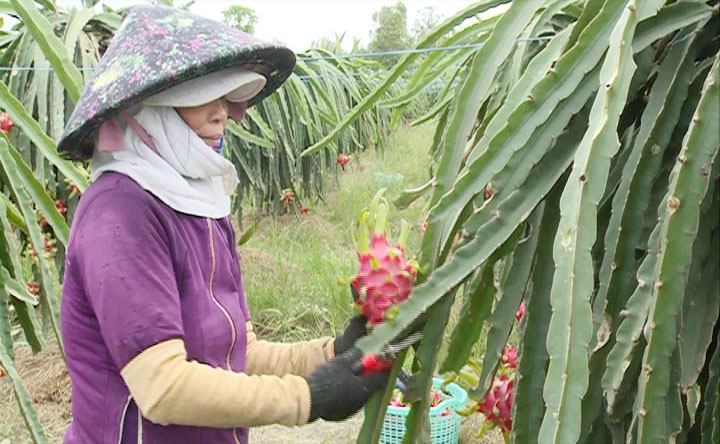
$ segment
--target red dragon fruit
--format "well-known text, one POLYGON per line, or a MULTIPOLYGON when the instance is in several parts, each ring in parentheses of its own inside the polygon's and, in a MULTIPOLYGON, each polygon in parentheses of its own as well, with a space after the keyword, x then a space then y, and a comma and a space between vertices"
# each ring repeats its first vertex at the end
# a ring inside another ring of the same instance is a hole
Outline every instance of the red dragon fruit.
POLYGON ((60 212, 64 216, 67 212, 67 206, 65 202, 60 199, 56 199, 54 202, 54 205, 58 212, 60 212))
POLYGON ((488 421, 500 427, 503 433, 509 433, 512 429, 512 424, 511 411, 514 394, 513 385, 513 380, 506 374, 501 374, 500 377, 495 379, 492 387, 488 392, 482 403, 478 404, 478 410, 486 417, 488 421))
POLYGON ((14 127, 14 123, 7 113, 3 112, 0 112, 0 132, 7 134, 14 127))
POLYGON ((407 260, 404 252, 408 234, 408 225, 403 221, 402 230, 397 245, 393 248, 385 232, 385 227, 389 206, 380 191, 373 200, 369 209, 364 209, 358 221, 359 231, 359 238, 357 243, 358 257, 360 264, 358 272, 352 283, 353 288, 358 296, 356 303, 371 324, 375 325, 391 318, 389 308, 407 299, 411 292, 417 269, 415 262, 407 260))
MULTIPOLYGON (((389 405, 395 407, 408 408, 412 407, 412 403, 404 400, 404 396, 401 390, 396 388, 393 392, 389 405)), ((432 408, 436 407, 446 400, 446 393, 431 387, 430 400, 430 407, 432 408)), ((445 408, 440 414, 441 417, 447 416, 451 414, 450 408, 445 408)))
POLYGON ((526 309, 526 305, 524 301, 523 300, 520 304, 516 313, 516 320, 519 322, 522 318, 524 315, 526 309))
MULTIPOLYGON (((499 366, 490 388, 482 398, 474 398, 474 402, 464 409, 458 412, 461 416, 469 416, 479 411, 486 417, 476 437, 480 437, 493 428, 498 427, 504 435, 505 441, 509 443, 509 435, 512 429, 512 407, 514 396, 514 381, 517 367, 518 351, 517 346, 505 345, 499 366)), ((479 381, 478 373, 482 372, 481 363, 475 358, 471 358, 459 373, 451 373, 446 380, 456 381, 462 386, 473 391, 478 387, 479 381)))
POLYGON ((282 190, 280 199, 283 203, 283 204, 287 206, 291 204, 295 199, 295 196, 293 190, 289 188, 287 188, 282 190))
POLYGON ((27 293, 36 298, 39 297, 40 293, 40 285, 37 283, 30 282, 26 284, 27 293))
POLYGON ((351 157, 349 156, 344 154, 340 154, 337 158, 337 164, 340 165, 343 170, 347 164, 351 159, 351 157))

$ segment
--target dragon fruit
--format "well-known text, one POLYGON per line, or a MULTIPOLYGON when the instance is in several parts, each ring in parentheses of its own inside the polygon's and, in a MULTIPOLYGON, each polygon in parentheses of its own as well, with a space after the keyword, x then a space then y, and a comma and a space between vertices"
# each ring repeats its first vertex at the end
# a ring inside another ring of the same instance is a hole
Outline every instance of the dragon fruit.
MULTIPOLYGON (((469 416, 477 412, 482 413, 485 418, 476 437, 480 438, 488 431, 496 427, 502 432, 507 443, 513 426, 512 414, 512 407, 514 396, 514 382, 517 369, 518 350, 516 346, 505 345, 501 359, 491 386, 482 398, 473 398, 473 402, 466 408, 457 412, 462 416, 469 416)), ((454 381, 470 391, 476 391, 479 383, 479 375, 482 370, 481 362, 477 358, 471 357, 468 362, 459 373, 452 373, 447 376, 446 381, 454 381)))
POLYGON ((482 403, 478 404, 477 409, 492 423, 500 427, 503 433, 509 433, 512 429, 512 424, 511 411, 514 394, 513 385, 513 380, 506 374, 502 374, 494 380, 493 386, 487 394, 482 403))
POLYGON ((358 296, 356 304, 372 325, 392 319, 392 307, 409 297, 417 272, 416 262, 407 260, 405 254, 405 246, 408 236, 408 225, 403 221, 401 233, 397 245, 393 247, 385 232, 385 227, 389 206, 380 191, 374 198, 369 209, 363 209, 358 222, 359 238, 356 244, 360 263, 358 272, 352 283, 353 288, 358 296))
POLYGON ((343 170, 347 164, 351 159, 351 157, 349 156, 344 154, 340 154, 337 158, 337 164, 340 165, 343 170))
POLYGON ((7 134, 14 127, 14 123, 7 113, 3 112, 0 112, 0 132, 7 134))
POLYGON ((287 188, 282 190, 280 199, 283 203, 283 204, 287 206, 291 204, 295 199, 295 196, 293 190, 289 188, 287 188))
POLYGON ((36 298, 39 297, 40 293, 40 285, 37 283, 30 282, 26 284, 26 289, 28 293, 28 294, 36 298))
POLYGON ((58 212, 60 212, 64 216, 67 212, 67 207, 66 203, 62 200, 61 199, 57 199, 54 201, 54 205, 58 212))
POLYGON ((500 366, 497 374, 493 381, 492 386, 481 403, 477 405, 477 410, 483 414, 491 426, 498 426, 506 437, 512 429, 512 420, 511 413, 514 394, 514 378, 517 366, 517 356, 518 350, 516 346, 508 346, 506 345, 503 350, 500 366))
MULTIPOLYGON (((412 403, 404 400, 404 396, 401 390, 395 388, 389 403, 390 406, 410 409, 412 403)), ((446 400, 446 393, 431 387, 430 400, 430 408, 436 407, 446 400)), ((451 414, 450 408, 445 408, 440 414, 441 417, 447 416, 451 414)))
POLYGON ((520 304, 516 313, 516 320, 519 322, 522 318, 524 315, 526 309, 526 305, 524 301, 523 300, 520 304))

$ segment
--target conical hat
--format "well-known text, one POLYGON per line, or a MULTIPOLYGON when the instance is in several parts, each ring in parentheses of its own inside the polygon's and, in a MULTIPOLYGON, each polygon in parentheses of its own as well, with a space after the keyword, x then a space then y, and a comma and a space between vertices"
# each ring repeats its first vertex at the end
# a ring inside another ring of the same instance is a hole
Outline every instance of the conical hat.
POLYGON ((265 43, 248 34, 218 22, 164 6, 138 6, 129 12, 90 78, 66 125, 57 149, 63 156, 76 160, 84 160, 91 157, 93 149, 93 135, 103 122, 145 99, 180 83, 231 67, 242 67, 263 74, 267 80, 263 90, 249 101, 249 106, 257 103, 280 86, 291 73, 295 63, 295 57, 292 51, 284 47, 265 43))

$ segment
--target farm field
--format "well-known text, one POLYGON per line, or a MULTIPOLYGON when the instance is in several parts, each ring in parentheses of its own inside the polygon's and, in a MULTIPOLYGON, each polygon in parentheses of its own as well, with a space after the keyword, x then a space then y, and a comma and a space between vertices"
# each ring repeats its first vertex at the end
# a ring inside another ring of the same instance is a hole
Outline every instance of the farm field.
MULTIPOLYGON (((223 11, 223 23, 174 0, 140 0, 140 7, 114 9, 104 1, 14 0, 0 3, 0 413, 0 444, 58 442, 70 418, 68 384, 60 339, 64 334, 69 367, 85 364, 72 350, 87 351, 87 334, 113 353, 135 340, 134 332, 154 338, 167 315, 169 325, 183 324, 187 350, 200 361, 227 366, 240 357, 235 313, 245 310, 237 286, 232 241, 217 242, 214 218, 228 216, 238 229, 238 250, 251 317, 260 339, 293 341, 338 334, 356 309, 362 310, 373 329, 354 343, 367 360, 336 359, 310 375, 311 409, 320 418, 347 418, 365 404, 364 412, 340 424, 318 422, 307 428, 262 427, 254 431, 255 442, 349 442, 377 444, 386 410, 410 405, 405 442, 430 442, 429 412, 446 413, 436 375, 467 390, 462 439, 471 443, 483 417, 494 430, 483 439, 508 443, 586 444, 604 442, 717 444, 720 438, 720 179, 720 0, 476 0, 439 14, 431 8, 411 27, 403 1, 372 11, 368 42, 354 37, 351 50, 343 33, 317 39, 301 50, 253 38, 258 18, 252 8, 234 5, 223 11), (123 211, 109 201, 100 217, 82 217, 93 210, 77 201, 102 190, 102 182, 87 192, 88 184, 105 168, 127 174, 179 215, 169 225, 200 222, 185 215, 206 217, 197 245, 167 249, 165 236, 194 237, 123 211), (154 101, 160 95, 229 73, 224 68, 241 71, 244 87, 265 85, 258 96, 241 97, 202 86, 195 103, 154 101), (390 384, 360 373, 357 366, 391 368, 390 384), (204 280, 213 301, 197 300, 194 279, 204 280), (100 319, 100 328, 81 329, 90 310, 100 319), (177 284, 181 298, 153 298, 149 307, 146 293, 164 296, 177 284), (133 39, 150 31, 152 45, 139 49, 133 39), (196 353, 195 340, 215 349, 216 355, 196 353), (74 278, 61 290, 65 270, 74 278), (79 240, 68 245, 72 224, 79 240)), ((222 412, 197 422, 216 427, 234 425, 221 398, 232 393, 223 386, 214 396, 190 396, 178 405, 206 413, 201 400, 211 400, 222 412)), ((193 394, 193 384, 181 387, 138 372, 138 381, 168 398, 193 394)), ((189 423, 183 415, 159 401, 145 413, 156 422, 189 423)), ((126 352, 136 363, 167 346, 182 355, 178 340, 126 352)), ((265 420, 294 401, 270 402, 265 420)), ((79 419, 92 396, 75 398, 79 419)), ((91 363, 85 370, 94 381, 104 367, 91 363)), ((296 373, 303 361, 282 350, 296 373)), ((274 398, 259 390, 254 406, 274 398)), ((357 337, 363 326, 357 322, 345 337, 357 337)), ((197 367, 178 358, 178 372, 197 367)), ((137 400, 147 392, 130 388, 137 400)))
MULTIPOLYGON (((380 188, 387 188, 387 198, 393 198, 404 188, 420 183, 427 173, 428 149, 434 129, 431 123, 417 128, 401 127, 388 139, 388 148, 383 157, 374 152, 367 152, 351 160, 345 171, 339 170, 337 180, 324 200, 313 204, 310 214, 298 216, 294 214, 264 217, 255 234, 239 251, 252 316, 260 337, 277 341, 305 340, 322 335, 332 335, 351 314, 351 297, 347 286, 338 283, 339 278, 351 276, 356 270, 356 261, 352 239, 352 226, 358 213, 380 188)), ((70 420, 69 404, 70 398, 69 378, 55 344, 35 356, 24 346, 17 346, 17 366, 30 391, 40 419, 52 443, 61 442, 63 433, 70 420)), ((362 422, 361 416, 357 415, 345 422, 333 423, 321 421, 304 427, 265 426, 251 430, 252 444, 317 443, 337 444, 354 442, 362 422), (346 441, 337 441, 339 435, 348 437, 346 441)), ((0 444, 31 444, 8 381, 0 379, 0 444)), ((423 202, 417 202, 405 211, 393 210, 393 219, 405 218, 413 226, 408 249, 411 255, 418 240, 424 212, 423 202)), ((489 434, 482 439, 473 439, 473 432, 479 428, 477 416, 468 419, 463 427, 463 442, 483 444, 502 443, 500 434, 489 434)))

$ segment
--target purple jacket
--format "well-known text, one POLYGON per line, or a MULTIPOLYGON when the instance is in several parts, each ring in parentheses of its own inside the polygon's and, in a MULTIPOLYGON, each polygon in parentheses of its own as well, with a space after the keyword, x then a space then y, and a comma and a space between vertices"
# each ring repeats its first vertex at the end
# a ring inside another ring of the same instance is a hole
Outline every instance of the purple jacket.
POLYGON ((229 219, 208 219, 176 212, 139 186, 131 179, 119 173, 105 173, 86 190, 77 207, 68 244, 61 311, 61 323, 63 339, 72 386, 72 422, 65 436, 65 444, 213 443, 242 444, 247 442, 248 432, 245 428, 229 429, 157 425, 141 417, 120 374, 120 370, 135 356, 150 346, 172 338, 184 338, 189 359, 239 372, 245 371, 246 339, 245 324, 249 317, 235 245, 234 232, 229 219))

